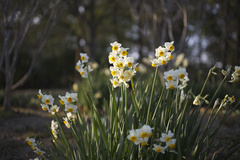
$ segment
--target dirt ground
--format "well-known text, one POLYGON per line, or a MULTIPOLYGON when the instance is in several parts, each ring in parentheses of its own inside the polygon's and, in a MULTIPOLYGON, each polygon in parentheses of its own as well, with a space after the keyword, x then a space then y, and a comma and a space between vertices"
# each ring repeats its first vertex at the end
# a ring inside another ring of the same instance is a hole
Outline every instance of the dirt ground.
MULTIPOLYGON (((30 147, 26 141, 26 137, 30 137, 36 135, 41 137, 46 147, 49 147, 51 145, 50 141, 49 132, 46 125, 48 123, 49 125, 54 117, 46 113, 39 109, 13 108, 11 113, 7 113, 10 115, 2 115, 0 121, 0 160, 24 160, 37 157, 30 147)), ((229 143, 233 142, 240 141, 240 115, 234 115, 230 117, 222 127, 218 137, 226 139, 229 143)), ((240 149, 232 156, 231 160, 240 160, 240 149)))

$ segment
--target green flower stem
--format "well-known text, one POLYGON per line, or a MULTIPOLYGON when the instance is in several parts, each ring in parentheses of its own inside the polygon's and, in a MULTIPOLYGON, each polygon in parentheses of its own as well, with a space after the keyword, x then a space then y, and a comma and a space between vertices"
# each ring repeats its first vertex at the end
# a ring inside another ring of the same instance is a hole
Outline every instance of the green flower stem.
MULTIPOLYGON (((205 116, 205 114, 206 114, 208 109, 212 104, 218 92, 222 86, 225 81, 227 77, 228 76, 225 76, 222 81, 218 87, 211 100, 209 104, 202 117, 200 121, 201 123, 202 121, 205 116)), ((206 126, 207 127, 209 123, 210 119, 212 115, 213 109, 212 111, 209 118, 207 123, 206 126)))
MULTIPOLYGON (((205 112, 204 111, 204 116, 202 118, 204 117, 207 112, 208 108, 210 107, 213 102, 213 101, 215 98, 215 97, 222 86, 227 77, 226 75, 218 87, 211 100, 205 112)), ((206 124, 205 131, 206 132, 208 127, 209 127, 210 120, 213 114, 214 108, 216 107, 215 105, 213 109, 212 107, 212 110, 209 116, 208 120, 206 124)), ((218 112, 220 112, 218 111, 222 108, 222 104, 218 109, 217 113, 218 112)), ((213 116, 216 117, 216 116, 217 115, 213 116)))
POLYGON ((126 137, 127 129, 128 120, 127 116, 128 110, 127 112, 128 108, 127 105, 128 107, 128 88, 124 87, 125 89, 124 88, 125 92, 125 111, 124 118, 125 122, 124 127, 124 137, 126 137))
POLYGON ((58 114, 55 114, 55 118, 57 121, 60 129, 60 133, 58 134, 62 133, 62 139, 63 137, 62 141, 63 140, 62 142, 65 147, 65 148, 69 155, 70 157, 70 155, 73 156, 73 152, 67 138, 64 131, 63 130, 61 124, 57 115, 58 114))
POLYGON ((202 92, 203 94, 203 90, 204 90, 208 80, 209 80, 211 74, 216 67, 215 65, 214 67, 213 67, 209 70, 208 75, 205 81, 201 91, 199 95, 201 96, 202 92))
POLYGON ((125 100, 124 95, 124 87, 125 86, 121 85, 121 113, 120 117, 123 117, 124 113, 124 98, 125 100))
POLYGON ((158 68, 157 66, 155 72, 152 85, 150 98, 148 108, 147 115, 146 124, 149 125, 149 119, 151 106, 153 95, 154 88, 156 80, 156 77, 158 72, 158 68))
POLYGON ((133 80, 133 78, 131 78, 131 83, 132 89, 135 95, 135 90, 133 80))

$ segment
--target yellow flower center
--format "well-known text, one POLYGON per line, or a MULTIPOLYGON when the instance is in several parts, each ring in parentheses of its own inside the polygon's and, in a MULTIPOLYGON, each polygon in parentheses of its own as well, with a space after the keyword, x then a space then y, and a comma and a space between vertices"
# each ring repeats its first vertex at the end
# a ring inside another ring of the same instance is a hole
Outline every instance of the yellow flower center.
POLYGON ((31 147, 32 146, 32 142, 28 141, 28 143, 31 147))
POLYGON ((39 151, 38 150, 37 155, 41 155, 41 152, 39 151))
POLYGON ((64 105, 64 101, 63 100, 59 100, 59 102, 63 105, 64 105))
POLYGON ((142 132, 140 135, 140 137, 144 138, 148 136, 148 133, 146 132, 142 132))
POLYGON ((127 67, 132 67, 133 63, 132 62, 128 62, 127 67))
POLYGON ((174 50, 174 46, 169 46, 169 50, 173 51, 174 50))
POLYGON ((46 107, 42 107, 43 110, 46 111, 47 111, 47 108, 46 107))
POLYGON ((39 94, 37 95, 39 99, 41 99, 41 95, 39 94))
POLYGON ((85 59, 85 57, 83 56, 80 58, 83 62, 85 59))
POLYGON ((138 71, 138 67, 135 67, 135 71, 138 71))
POLYGON ((117 51, 118 49, 118 47, 117 46, 114 46, 113 45, 112 50, 117 51))
POLYGON ((172 149, 175 147, 175 144, 172 144, 169 146, 171 150, 172 149))
POLYGON ((85 72, 80 72, 80 75, 83 75, 84 73, 85 72))
POLYGON ((68 97, 67 100, 67 102, 71 103, 72 102, 72 98, 70 97, 68 97))
POLYGON ((121 67, 119 68, 123 67, 123 63, 121 61, 119 64, 118 62, 118 67, 121 67))
POLYGON ((131 136, 130 139, 132 142, 138 141, 137 140, 136 136, 131 136))
POLYGON ((156 64, 154 63, 152 63, 152 67, 156 67, 156 64))
POLYGON ((161 148, 157 148, 156 151, 156 152, 160 153, 158 152, 161 152, 161 148))
POLYGON ((47 98, 45 101, 46 104, 49 104, 50 102, 49 98, 48 100, 47 98))
POLYGON ((74 110, 72 108, 68 108, 68 112, 72 112, 74 110))
POLYGON ((121 74, 120 79, 124 79, 124 76, 122 75, 121 74))
POLYGON ((161 62, 162 65, 166 64, 166 62, 167 61, 163 60, 161 62))
POLYGON ((237 73, 240 74, 240 70, 237 70, 237 73))
POLYGON ((182 73, 182 74, 179 75, 179 78, 182 79, 186 76, 182 73))
POLYGON ((141 145, 142 146, 146 146, 148 144, 146 142, 142 142, 141 145))
POLYGON ((117 82, 115 81, 113 81, 113 85, 117 85, 117 82))
POLYGON ((170 89, 174 89, 175 88, 174 85, 170 85, 169 88, 170 89))
POLYGON ((116 75, 116 71, 112 71, 111 73, 114 77, 116 75))
POLYGON ((168 76, 167 79, 168 81, 172 81, 173 79, 173 77, 172 76, 168 76))
POLYGON ((53 112, 57 112, 56 107, 55 109, 54 107, 53 112))
POLYGON ((80 69, 80 66, 76 66, 76 70, 80 69))
POLYGON ((33 147, 31 147, 32 150, 37 150, 33 147))
POLYGON ((62 122, 66 125, 68 123, 65 121, 62 122))
POLYGON ((153 134, 151 131, 150 135, 149 133, 147 137, 151 137, 153 134))
POLYGON ((164 52, 162 51, 161 50, 158 54, 160 57, 164 55, 164 52))
POLYGON ((235 100, 235 97, 231 97, 230 100, 233 101, 235 100))
POLYGON ((110 61, 114 62, 115 61, 115 57, 110 57, 110 61))
POLYGON ((166 141, 167 143, 170 139, 171 141, 171 137, 166 137, 166 141))
POLYGON ((173 59, 173 55, 170 55, 169 58, 171 61, 173 59))
POLYGON ((129 53, 126 51, 122 51, 122 55, 125 56, 129 53))

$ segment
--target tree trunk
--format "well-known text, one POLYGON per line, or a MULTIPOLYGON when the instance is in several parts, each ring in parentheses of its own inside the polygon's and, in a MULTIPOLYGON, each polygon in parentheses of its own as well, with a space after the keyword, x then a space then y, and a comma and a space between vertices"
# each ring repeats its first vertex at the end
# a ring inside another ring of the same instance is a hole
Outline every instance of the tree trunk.
POLYGON ((3 103, 4 110, 10 110, 11 104, 12 92, 11 87, 13 83, 13 73, 11 72, 10 63, 10 54, 8 53, 6 53, 5 58, 5 68, 6 66, 5 73, 5 81, 6 81, 4 97, 4 105, 3 103))
POLYGON ((12 92, 11 88, 12 84, 12 82, 11 73, 9 76, 9 73, 6 73, 6 77, 5 80, 6 78, 6 83, 4 97, 4 102, 3 106, 5 111, 8 110, 10 110, 11 106, 12 92))

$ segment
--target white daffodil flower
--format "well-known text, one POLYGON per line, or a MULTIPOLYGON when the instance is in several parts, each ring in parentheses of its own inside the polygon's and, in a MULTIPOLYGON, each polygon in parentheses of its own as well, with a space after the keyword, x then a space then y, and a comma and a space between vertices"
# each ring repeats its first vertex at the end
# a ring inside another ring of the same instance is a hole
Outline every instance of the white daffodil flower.
POLYGON ((69 113, 68 111, 67 116, 70 121, 75 121, 75 115, 70 112, 69 113))
POLYGON ((67 128, 70 128, 70 124, 68 118, 67 117, 63 117, 64 122, 63 120, 63 122, 67 128))
POLYGON ((235 99, 234 94, 232 97, 228 97, 228 101, 231 103, 234 103, 235 101, 235 99))
POLYGON ((155 56, 158 57, 156 58, 161 57, 165 55, 165 53, 169 50, 163 47, 159 46, 159 47, 155 49, 155 56))
POLYGON ((122 44, 119 43, 115 41, 115 42, 109 44, 112 46, 112 51, 114 52, 119 51, 122 44))
POLYGON ((165 48, 170 50, 171 52, 175 50, 173 49, 175 49, 173 43, 174 45, 174 41, 170 42, 165 42, 164 47, 165 45, 165 48))
POLYGON ((174 135, 175 134, 171 132, 171 131, 170 129, 166 135, 166 133, 162 133, 161 136, 160 141, 163 142, 167 142, 171 140, 174 135))
POLYGON ((119 53, 120 57, 124 57, 127 56, 128 52, 126 51, 130 48, 125 48, 121 47, 120 50, 120 55, 119 53))
POLYGON ((66 92, 66 93, 65 97, 67 102, 69 103, 76 102, 78 100, 77 95, 77 93, 72 93, 66 92))
POLYGON ((37 147, 35 151, 34 149, 35 154, 36 152, 38 156, 39 154, 39 156, 44 154, 46 153, 38 148, 37 147))
POLYGON ((170 139, 170 140, 166 142, 166 146, 169 146, 170 150, 171 149, 175 148, 176 139, 170 139))
POLYGON ((38 95, 37 95, 40 100, 43 96, 42 91, 41 93, 41 89, 39 89, 38 95))
POLYGON ((49 111, 49 106, 45 104, 39 104, 42 106, 42 110, 47 111, 49 111))
POLYGON ((158 153, 162 152, 160 153, 165 154, 165 150, 166 148, 156 144, 153 144, 154 148, 151 149, 155 151, 158 153))
POLYGON ((58 112, 60 107, 56 106, 58 105, 53 105, 49 110, 50 113, 51 111, 51 114, 56 114, 54 113, 58 112))
POLYGON ((86 53, 80 53, 80 58, 82 63, 87 63, 89 58, 86 53))
POLYGON ((133 142, 139 141, 137 140, 140 138, 137 133, 136 130, 132 129, 133 130, 129 130, 129 135, 127 136, 127 140, 128 139, 133 142))
POLYGON ((137 134, 142 138, 144 138, 152 136, 153 132, 152 134, 152 129, 155 129, 153 128, 152 128, 148 125, 143 125, 142 128, 136 130, 137 134))
POLYGON ((173 80, 174 81, 166 81, 165 83, 166 89, 174 89, 178 87, 178 85, 177 81, 173 80))
POLYGON ((36 146, 36 142, 35 138, 31 138, 27 137, 27 139, 26 139, 28 144, 31 146, 36 146))
POLYGON ((54 98, 50 95, 43 95, 41 100, 43 100, 41 101, 48 105, 53 105, 54 101, 54 98))
POLYGON ((114 79, 110 79, 111 83, 112 83, 114 88, 121 86, 121 84, 118 79, 119 78, 112 78, 114 79))
POLYGON ((127 66, 128 68, 132 67, 134 62, 134 58, 132 57, 125 57, 124 59, 125 61, 124 66, 127 66))
POLYGON ((66 103, 65 106, 65 111, 73 113, 76 113, 77 111, 78 106, 70 103, 66 103))
POLYGON ((78 71, 83 78, 87 78, 88 76, 87 70, 84 68, 80 68, 78 71))

